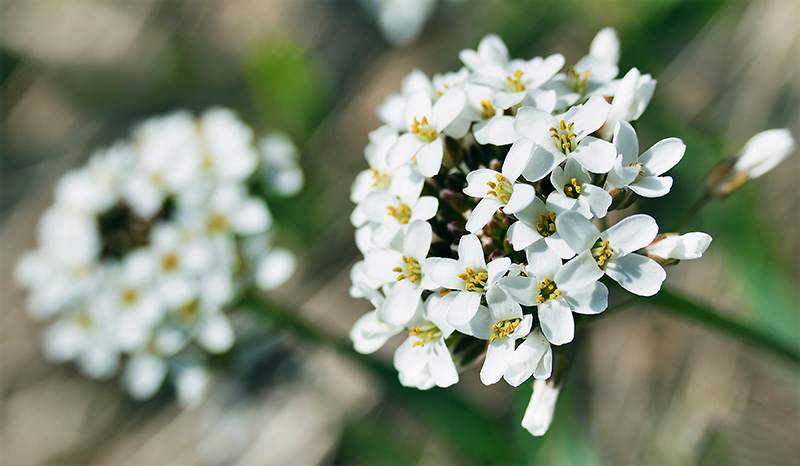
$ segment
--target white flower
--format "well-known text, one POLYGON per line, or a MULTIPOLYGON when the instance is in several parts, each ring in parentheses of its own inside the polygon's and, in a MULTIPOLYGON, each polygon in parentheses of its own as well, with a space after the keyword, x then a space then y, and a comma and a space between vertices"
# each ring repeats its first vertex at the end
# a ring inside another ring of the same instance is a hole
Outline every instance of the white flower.
POLYGON ((402 131, 406 131, 406 107, 411 96, 417 93, 421 93, 433 99, 435 95, 431 81, 425 73, 420 70, 416 69, 403 78, 401 85, 401 93, 391 94, 377 109, 377 115, 386 125, 398 132, 402 131))
POLYGON ((546 112, 533 107, 521 107, 516 115, 514 127, 518 135, 529 138, 537 144, 529 165, 523 172, 523 176, 530 181, 537 181, 547 175, 558 165, 569 157, 575 159, 588 171, 594 173, 606 173, 612 168, 617 152, 611 143, 588 135, 599 129, 604 124, 610 105, 600 96, 593 96, 586 104, 573 107, 559 119, 546 112))
MULTIPOLYGON (((368 312, 358 319, 352 328, 349 335, 354 344, 354 347, 357 352, 364 354, 369 354, 373 353, 379 349, 393 336, 399 333, 403 330, 403 326, 399 326, 391 325, 381 321, 377 318, 378 310, 383 304, 383 299, 375 301, 376 310, 368 312)), ((420 303, 419 311, 421 312, 422 308, 420 303)))
POLYGON ((458 246, 458 260, 443 258, 431 258, 431 278, 434 283, 448 290, 453 290, 454 297, 447 315, 447 320, 451 325, 460 326, 470 321, 478 310, 483 295, 494 286, 497 282, 507 271, 511 263, 510 259, 506 257, 493 260, 487 265, 481 243, 476 235, 463 235, 460 240, 458 246))
POLYGON ((108 379, 115 374, 119 365, 119 351, 114 330, 115 323, 113 314, 88 303, 76 303, 45 330, 43 341, 44 353, 48 360, 55 362, 75 361, 81 373, 91 378, 98 379, 108 379))
POLYGON ((295 256, 291 251, 281 248, 276 248, 266 253, 259 262, 256 269, 254 277, 255 283, 263 290, 273 290, 283 285, 294 274, 296 267, 296 260, 295 256))
POLYGON ((300 152, 285 132, 275 132, 260 138, 259 145, 261 157, 261 166, 260 171, 272 193, 284 197, 290 197, 298 194, 304 185, 304 175, 298 163, 300 152))
POLYGON ((593 271, 580 273, 596 273, 601 271, 619 283, 623 288, 639 296, 651 296, 658 292, 666 276, 664 269, 657 263, 651 259, 634 252, 649 245, 658 234, 658 226, 653 218, 644 214, 633 215, 625 218, 602 233, 586 218, 577 213, 567 212, 558 216, 556 220, 557 229, 571 248, 578 252, 578 256, 572 260, 580 263, 581 267, 593 271))
MULTIPOLYGON (((574 323, 572 312, 583 314, 598 314, 607 308, 608 289, 601 283, 596 281, 602 276, 602 271, 581 266, 579 256, 562 265, 560 257, 540 245, 526 249, 528 261, 526 276, 506 277, 498 285, 516 301, 525 306, 536 306, 542 331, 548 340, 556 346, 571 342, 574 335, 574 323)), ((580 215, 576 213, 567 213, 563 215, 580 215)))
POLYGON ((437 4, 437 0, 361 0, 369 9, 377 11, 377 20, 384 38, 391 44, 395 46, 401 46, 413 42, 420 34, 425 23, 433 13, 437 4))
POLYGON ((185 408, 190 408, 196 405, 203 397, 210 379, 209 371, 203 366, 199 364, 179 369, 175 378, 175 383, 177 399, 180 405, 185 408))
POLYGON ((713 168, 705 179, 705 186, 708 193, 713 196, 722 199, 734 192, 748 181, 756 178, 771 170, 779 164, 795 150, 795 142, 789 130, 784 128, 763 131, 753 136, 736 156, 722 161, 713 168))
POLYGON ((121 383, 126 392, 135 400, 142 401, 153 397, 161 386, 162 386, 168 372, 169 367, 161 357, 144 352, 138 354, 134 354, 127 362, 121 378, 121 383))
POLYGON ((564 210, 573 210, 578 212, 590 219, 594 217, 599 218, 605 217, 606 213, 612 202, 612 197, 604 189, 592 184, 590 175, 584 171, 576 160, 571 158, 566 161, 564 169, 559 166, 554 168, 550 178, 555 191, 548 196, 547 202, 560 207, 564 210))
POLYGON ((371 237, 372 242, 382 247, 389 247, 409 225, 417 220, 427 220, 435 216, 438 210, 438 199, 432 196, 424 196, 414 199, 410 196, 398 197, 382 191, 378 191, 369 195, 363 204, 364 211, 368 219, 377 225, 371 237))
POLYGON ((485 359, 480 374, 481 381, 487 386, 498 382, 511 364, 514 354, 516 340, 527 336, 530 332, 532 321, 532 315, 523 315, 520 305, 511 299, 500 289, 496 287, 490 290, 486 296, 488 308, 481 306, 478 311, 466 327, 459 328, 460 331, 480 339, 489 341, 485 359))
POLYGON ((410 224, 403 240, 402 253, 391 249, 373 249, 367 252, 365 260, 368 272, 373 276, 385 283, 393 283, 387 295, 385 303, 379 308, 377 317, 382 321, 395 325, 404 325, 413 317, 421 299, 422 291, 439 288, 432 280, 431 262, 426 259, 432 239, 431 225, 423 221, 415 221, 410 224))
POLYGON ((199 119, 199 127, 204 149, 201 162, 201 167, 204 171, 213 173, 215 178, 222 182, 239 182, 244 180, 252 174, 257 165, 260 158, 258 152, 254 146, 254 137, 252 129, 238 118, 234 112, 228 109, 220 108, 212 108, 204 112, 199 119))
POLYGON ((507 232, 507 237, 516 251, 522 250, 532 245, 542 242, 551 250, 565 260, 572 257, 576 254, 563 239, 556 227, 555 219, 563 212, 567 212, 565 208, 553 202, 550 196, 545 204, 537 196, 528 207, 514 214, 519 220, 511 225, 507 232))
POLYGON ((604 188, 609 191, 628 187, 638 195, 650 198, 658 197, 668 194, 674 182, 670 176, 660 176, 676 165, 682 159, 686 146, 679 138, 669 138, 659 141, 646 151, 640 155, 637 135, 631 125, 625 121, 619 121, 614 136, 614 144, 618 153, 613 170, 609 172, 604 188))
POLYGON ((456 88, 444 93, 434 104, 428 94, 416 93, 410 97, 406 106, 406 133, 400 136, 388 155, 391 166, 398 167, 409 162, 413 163, 419 173, 426 177, 431 177, 439 173, 444 153, 444 141, 443 132, 461 113, 464 107, 466 99, 462 90, 456 88))
POLYGON ((632 68, 622 79, 618 84, 605 125, 600 130, 601 137, 606 140, 610 140, 614 134, 617 121, 624 121, 628 122, 637 120, 642 114, 649 103, 655 89, 656 82, 649 74, 641 75, 638 69, 632 68))
POLYGON ((431 314, 426 308, 423 316, 409 323, 409 336, 394 354, 394 366, 398 370, 400 383, 404 386, 414 387, 424 390, 437 386, 445 388, 458 382, 458 372, 444 340, 454 331, 441 316, 431 314))
POLYGON ((680 235, 674 233, 659 234, 652 243, 644 248, 643 251, 647 256, 661 263, 673 260, 688 260, 700 258, 705 251, 709 246, 712 240, 711 236, 705 233, 699 232, 692 232, 680 235))
POLYGON ((544 380, 536 379, 533 385, 533 391, 531 399, 522 420, 521 425, 534 436, 541 436, 545 434, 552 422, 557 401, 562 386, 556 386, 552 380, 544 380))
POLYGON ((502 166, 501 172, 488 169, 480 169, 470 172, 467 176, 467 187, 462 191, 467 195, 481 199, 470 215, 465 227, 470 232, 475 233, 483 228, 500 208, 507 214, 514 214, 528 206, 533 200, 535 196, 535 189, 531 185, 517 182, 523 170, 527 166, 534 148, 533 142, 528 139, 522 139, 511 147, 502 166))
POLYGON ((516 387, 520 385, 527 380, 533 375, 537 379, 546 379, 551 376, 553 356, 550 344, 539 327, 535 328, 515 350, 511 362, 505 372, 504 379, 510 385, 516 387))

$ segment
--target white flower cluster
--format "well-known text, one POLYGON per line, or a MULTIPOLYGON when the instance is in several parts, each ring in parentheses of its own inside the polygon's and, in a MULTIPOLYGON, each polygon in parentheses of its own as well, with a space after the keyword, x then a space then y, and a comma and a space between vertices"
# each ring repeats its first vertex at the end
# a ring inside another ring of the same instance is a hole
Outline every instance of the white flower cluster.
POLYGON ((247 279, 254 274, 256 283, 265 288, 281 285, 294 271, 294 257, 290 252, 272 247, 275 235, 271 214, 264 199, 250 195, 247 182, 271 185, 277 195, 293 195, 302 185, 302 173, 297 164, 297 151, 284 135, 272 135, 261 141, 262 154, 255 148, 253 131, 230 110, 215 107, 197 118, 187 110, 149 119, 135 128, 130 139, 120 140, 93 155, 86 166, 63 175, 55 189, 55 203, 42 215, 38 228, 39 248, 22 256, 16 268, 16 280, 30 291, 27 304, 30 315, 38 319, 53 319, 42 338, 46 357, 55 362, 74 361, 83 375, 104 380, 115 375, 124 361, 120 385, 135 399, 148 399, 160 388, 168 374, 174 379, 178 397, 184 404, 197 399, 206 383, 205 353, 225 353, 234 343, 234 333, 225 312, 247 279))
MULTIPOLYGON (((376 308, 357 321, 350 334, 358 352, 374 352, 393 335, 404 332, 408 337, 395 353, 394 362, 402 385, 425 389, 457 383, 459 370, 486 351, 480 377, 487 386, 503 379, 515 388, 532 377, 553 384, 553 346, 572 342, 575 328, 573 314, 597 314, 607 309, 608 289, 600 280, 605 275, 633 294, 649 297, 658 291, 667 274, 659 263, 700 257, 712 239, 704 233, 660 237, 656 220, 645 214, 630 215, 601 232, 594 224, 604 225, 607 212, 630 206, 638 196, 659 197, 669 193, 673 178, 663 175, 683 158, 685 147, 679 138, 664 139, 640 154, 637 135, 629 121, 639 118, 654 92, 655 80, 634 68, 618 80, 619 41, 613 29, 604 29, 593 40, 589 54, 563 72, 565 58, 558 54, 526 60, 510 59, 505 45, 495 34, 484 37, 477 49, 460 52, 463 69, 429 78, 418 70, 404 78, 401 93, 390 96, 377 111, 384 125, 371 133, 365 152, 370 168, 357 176, 350 196, 357 205, 351 217, 363 259, 353 266, 351 296, 368 298, 376 308), (648 257, 648 249, 657 250, 658 256, 648 257)), ((547 431, 558 390, 548 388, 554 395, 535 394, 523 424, 535 436, 547 431)))

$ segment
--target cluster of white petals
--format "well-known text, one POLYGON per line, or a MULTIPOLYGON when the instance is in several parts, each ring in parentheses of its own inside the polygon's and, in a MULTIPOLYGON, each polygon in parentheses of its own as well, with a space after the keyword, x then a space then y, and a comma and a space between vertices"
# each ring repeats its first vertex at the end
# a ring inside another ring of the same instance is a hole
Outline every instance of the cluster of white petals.
POLYGON ((523 423, 536 436, 547 430, 558 391, 553 368, 554 348, 572 342, 575 331, 574 314, 599 314, 608 307, 607 277, 635 295, 650 296, 659 291, 666 274, 661 264, 700 257, 711 241, 705 233, 661 236, 655 220, 646 214, 631 215, 602 230, 608 212, 630 206, 638 196, 659 197, 669 193, 673 178, 664 175, 683 158, 685 146, 678 138, 663 139, 642 153, 631 121, 642 115, 653 93, 656 81, 634 68, 619 79, 617 35, 612 29, 603 29, 593 41, 588 55, 564 70, 565 58, 559 54, 525 60, 511 59, 503 41, 493 34, 484 38, 476 50, 463 50, 459 56, 465 67, 431 78, 416 70, 404 79, 401 93, 390 96, 377 110, 384 125, 371 133, 365 153, 370 168, 359 174, 352 188, 352 201, 357 204, 351 218, 364 259, 353 266, 351 296, 368 298, 376 309, 360 318, 350 333, 358 352, 373 353, 395 334, 408 335, 393 358, 402 385, 425 389, 456 384, 459 371, 481 354, 485 355, 479 379, 488 386, 502 379, 515 388, 533 377, 537 381, 532 403, 523 423))
POLYGON ((38 226, 38 248, 22 256, 15 271, 17 281, 29 291, 27 308, 33 318, 51 321, 43 335, 45 357, 55 362, 74 361, 81 373, 91 378, 108 379, 121 371, 120 384, 134 399, 150 399, 169 376, 174 382, 179 400, 186 405, 201 396, 208 377, 205 363, 207 355, 227 352, 234 343, 234 331, 225 313, 249 279, 264 288, 278 287, 294 272, 294 255, 274 246, 275 232, 272 217, 264 198, 251 195, 248 183, 264 185, 277 195, 296 194, 303 182, 295 148, 285 135, 272 135, 261 140, 261 153, 255 144, 253 130, 228 109, 212 108, 197 117, 184 110, 143 121, 128 137, 94 153, 86 165, 64 175, 56 185, 54 204, 43 213, 38 226))

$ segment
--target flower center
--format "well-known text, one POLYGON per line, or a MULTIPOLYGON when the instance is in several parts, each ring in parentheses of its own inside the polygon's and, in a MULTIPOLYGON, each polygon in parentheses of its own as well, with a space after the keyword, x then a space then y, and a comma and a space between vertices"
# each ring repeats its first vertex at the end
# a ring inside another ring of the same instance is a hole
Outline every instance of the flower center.
POLYGON ((411 208, 407 205, 399 201, 398 200, 399 207, 387 206, 388 215, 395 217, 401 224, 407 224, 410 220, 412 213, 411 208))
POLYGON ((458 277, 466 282, 466 290, 472 292, 485 292, 485 288, 488 277, 488 273, 484 271, 482 272, 478 272, 468 267, 467 267, 464 273, 459 274, 458 277))
POLYGON ((124 304, 128 305, 132 305, 136 303, 138 299, 138 295, 135 289, 126 289, 122 294, 121 299, 124 304))
POLYGON ((493 195, 499 200, 504 203, 508 203, 509 200, 513 192, 513 186, 508 179, 500 174, 496 174, 495 176, 497 183, 490 181, 486 184, 492 189, 487 192, 488 195, 493 195))
POLYGON ((587 85, 587 79, 591 76, 591 72, 587 70, 580 74, 575 71, 573 67, 569 67, 566 72, 568 81, 567 85, 570 90, 581 95, 585 94, 587 85))
POLYGON ((597 263, 602 268, 611 257, 613 250, 609 245, 609 241, 603 241, 602 238, 599 238, 591 249, 592 256, 594 257, 597 263))
POLYGON ((442 336, 442 332, 434 324, 426 324, 424 325, 411 327, 409 333, 409 337, 418 337, 420 341, 415 341, 411 347, 421 346, 424 347, 426 342, 442 336))
POLYGON ((512 333, 517 329, 520 323, 521 319, 510 319, 502 322, 498 324, 493 324, 492 329, 493 329, 493 333, 490 338, 490 342, 493 342, 499 338, 503 338, 512 333))
POLYGON ((562 119, 557 127, 552 127, 548 130, 552 132, 551 136, 555 141, 555 143, 559 150, 566 155, 567 155, 576 149, 576 135, 572 130, 574 123, 572 122, 568 123, 563 120, 562 119))
POLYGON ((186 323, 190 323, 194 322, 200 313, 200 309, 199 304, 197 300, 194 300, 181 306, 176 309, 176 318, 180 321, 186 323))
POLYGON ((481 116, 483 120, 488 120, 496 115, 496 110, 493 106, 489 100, 481 100, 482 111, 481 116))
POLYGON ((564 194, 568 197, 576 199, 580 196, 581 192, 581 186, 577 182, 577 178, 571 178, 570 182, 564 185, 564 194))
POLYGON ((540 235, 544 237, 548 237, 556 233, 556 227, 555 222, 556 214, 553 212, 546 214, 540 214, 539 218, 539 222, 536 223, 536 228, 540 235))
POLYGON ((401 281, 407 278, 412 283, 418 283, 421 279, 421 268, 419 262, 412 257, 402 256, 402 260, 406 265, 403 267, 395 267, 392 271, 401 274, 397 277, 397 281, 401 281))
POLYGON ((91 329, 94 325, 94 320, 89 316, 87 312, 83 311, 79 311, 73 317, 76 324, 80 327, 86 330, 91 329))
POLYGON ((225 217, 222 214, 216 213, 209 217, 207 224, 208 232, 215 233, 222 233, 228 230, 228 223, 225 217))
POLYGON ((644 176, 645 174, 642 168, 643 166, 643 164, 639 162, 635 163, 632 163, 628 166, 634 167, 638 167, 639 169, 638 177, 639 176, 644 176))
POLYGON ((429 124, 426 117, 422 117, 422 121, 418 121, 416 117, 415 117, 411 128, 411 132, 417 135, 420 140, 424 142, 429 143, 437 139, 438 135, 437 131, 429 124))
POLYGON ((542 282, 538 283, 538 286, 540 290, 540 293, 537 298, 537 303, 541 304, 547 301, 547 300, 554 299, 561 295, 561 291, 557 288, 556 284, 551 278, 545 277, 542 282))
POLYGON ((391 181, 391 177, 387 174, 381 172, 375 169, 371 169, 372 177, 374 181, 372 185, 374 187, 381 190, 387 190, 389 187, 391 181))
POLYGON ((526 88, 525 84, 520 80, 524 73, 520 70, 516 70, 513 74, 514 78, 506 77, 506 85, 509 91, 514 92, 520 92, 525 90, 526 88))
POLYGON ((174 253, 170 253, 162 257, 161 263, 162 267, 165 271, 175 271, 178 267, 178 258, 174 253))

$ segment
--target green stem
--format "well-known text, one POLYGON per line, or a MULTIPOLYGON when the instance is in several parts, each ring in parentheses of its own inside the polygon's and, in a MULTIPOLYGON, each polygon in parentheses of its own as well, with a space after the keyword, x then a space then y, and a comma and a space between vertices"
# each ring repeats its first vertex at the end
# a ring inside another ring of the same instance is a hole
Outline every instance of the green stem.
POLYGON ((795 364, 800 366, 800 352, 797 346, 778 339, 769 334, 725 317, 703 305, 685 298, 667 289, 662 288, 656 295, 648 298, 637 298, 636 300, 642 303, 648 303, 682 316, 748 343, 781 357, 795 364))
POLYGON ((670 231, 677 232, 706 205, 712 198, 706 191, 698 200, 695 204, 691 206, 687 212, 684 215, 675 225, 670 231))

